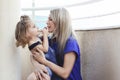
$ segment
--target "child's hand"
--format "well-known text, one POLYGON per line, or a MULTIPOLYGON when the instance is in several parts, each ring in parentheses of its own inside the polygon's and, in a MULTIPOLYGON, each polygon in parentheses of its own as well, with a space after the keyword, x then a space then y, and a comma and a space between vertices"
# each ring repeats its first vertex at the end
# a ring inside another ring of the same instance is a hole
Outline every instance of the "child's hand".
POLYGON ((45 34, 48 35, 48 28, 46 27, 42 30, 43 34, 44 36, 45 34))

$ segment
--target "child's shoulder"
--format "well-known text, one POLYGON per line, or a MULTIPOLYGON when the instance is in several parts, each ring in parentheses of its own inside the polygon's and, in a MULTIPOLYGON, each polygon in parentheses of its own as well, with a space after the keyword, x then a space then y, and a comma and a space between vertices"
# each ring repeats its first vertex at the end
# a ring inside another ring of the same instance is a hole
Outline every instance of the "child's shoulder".
POLYGON ((31 50, 35 48, 37 46, 41 44, 42 44, 40 40, 39 38, 39 40, 31 41, 28 46, 29 50, 31 50))
POLYGON ((35 39, 30 41, 28 45, 29 46, 37 42, 38 42, 42 43, 41 39, 39 37, 35 39))

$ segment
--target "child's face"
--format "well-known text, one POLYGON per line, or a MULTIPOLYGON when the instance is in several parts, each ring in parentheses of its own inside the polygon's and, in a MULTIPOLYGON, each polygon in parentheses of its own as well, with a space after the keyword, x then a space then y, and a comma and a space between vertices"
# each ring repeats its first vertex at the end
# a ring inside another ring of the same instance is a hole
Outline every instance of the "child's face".
POLYGON ((35 24, 31 22, 29 27, 27 33, 30 37, 35 37, 39 35, 40 33, 39 29, 35 26, 35 24))

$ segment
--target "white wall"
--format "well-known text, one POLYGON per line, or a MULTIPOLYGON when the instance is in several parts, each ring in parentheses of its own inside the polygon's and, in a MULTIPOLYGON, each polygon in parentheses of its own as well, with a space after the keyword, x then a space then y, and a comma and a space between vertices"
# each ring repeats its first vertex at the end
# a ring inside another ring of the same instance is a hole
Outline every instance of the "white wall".
POLYGON ((20 61, 18 51, 15 47, 15 37, 14 39, 15 26, 19 18, 20 8, 20 1, 18 0, 0 0, 0 55, 1 53, 0 58, 0 80, 21 80, 20 77, 20 61))
POLYGON ((120 29, 107 29, 105 30, 98 30, 82 31, 77 31, 77 35, 80 43, 81 55, 82 71, 83 80, 120 80, 120 61, 119 63, 120 59, 120 38, 119 33, 120 35, 120 29))

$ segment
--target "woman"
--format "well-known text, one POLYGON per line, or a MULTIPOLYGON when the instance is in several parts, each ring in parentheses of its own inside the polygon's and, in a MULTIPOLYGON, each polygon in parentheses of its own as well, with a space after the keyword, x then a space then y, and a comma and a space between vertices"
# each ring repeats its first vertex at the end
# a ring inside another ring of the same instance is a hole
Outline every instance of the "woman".
POLYGON ((50 40, 49 43, 50 41, 50 46, 55 50, 57 62, 57 65, 47 60, 41 56, 40 56, 38 52, 34 52, 33 54, 33 58, 39 62, 47 66, 56 74, 63 80, 63 79, 68 80, 82 80, 81 76, 80 65, 80 50, 78 44, 78 43, 72 30, 71 20, 68 12, 65 8, 57 8, 59 9, 54 9, 50 11, 50 13, 47 24, 48 30, 49 32, 53 33, 53 35, 50 40))

